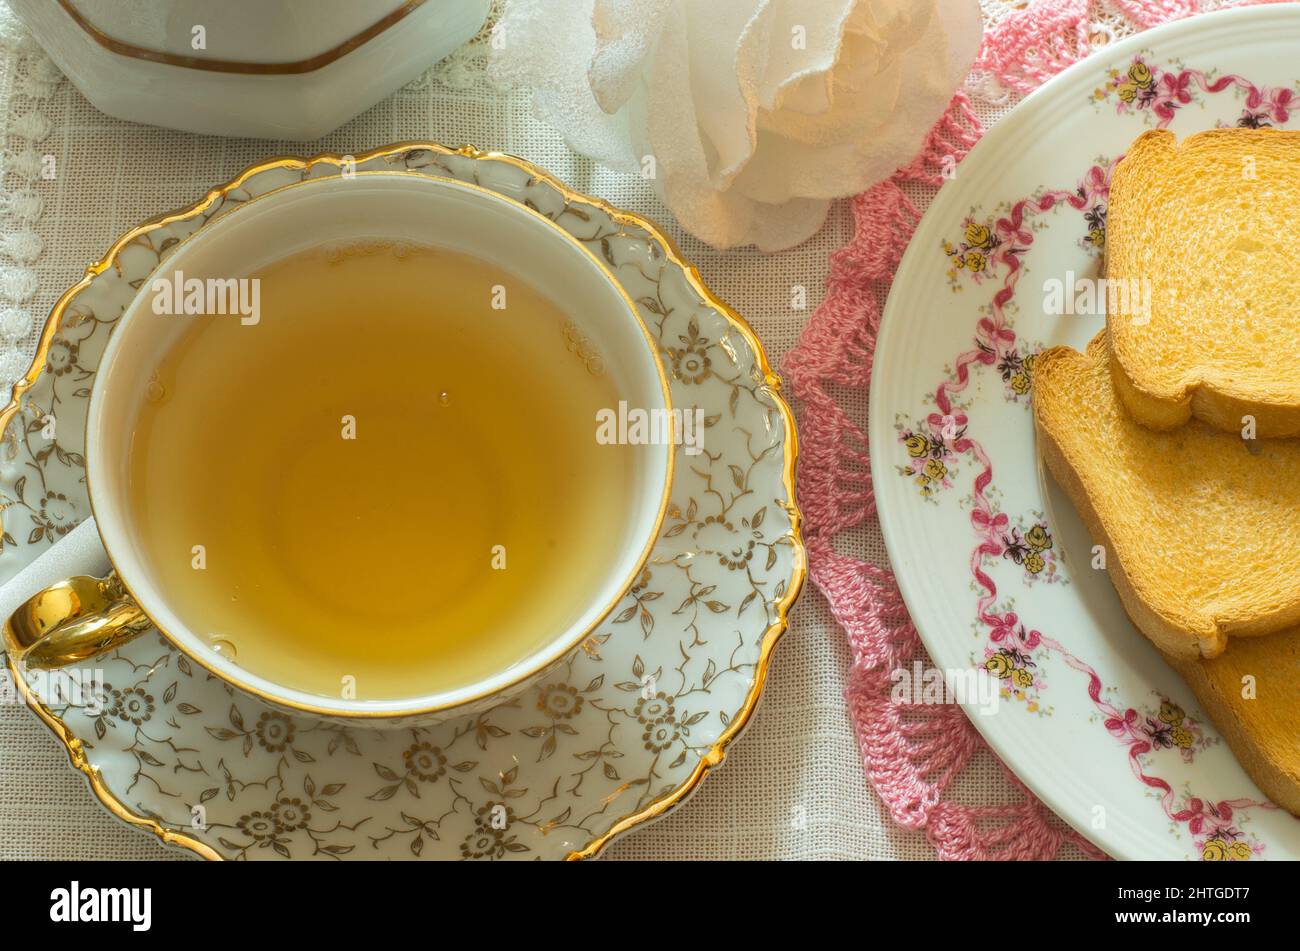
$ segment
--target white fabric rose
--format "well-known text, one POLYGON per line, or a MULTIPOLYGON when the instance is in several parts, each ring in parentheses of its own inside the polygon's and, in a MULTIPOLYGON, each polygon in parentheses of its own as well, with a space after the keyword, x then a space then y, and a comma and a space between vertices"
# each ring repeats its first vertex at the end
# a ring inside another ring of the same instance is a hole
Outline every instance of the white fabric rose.
POLYGON ((508 0, 494 36, 489 70, 496 82, 532 86, 539 115, 562 132, 572 148, 618 170, 652 172, 660 195, 685 228, 717 248, 755 243, 762 250, 779 250, 800 243, 820 228, 832 198, 856 194, 890 174, 914 155, 971 66, 982 34, 978 0, 508 0))

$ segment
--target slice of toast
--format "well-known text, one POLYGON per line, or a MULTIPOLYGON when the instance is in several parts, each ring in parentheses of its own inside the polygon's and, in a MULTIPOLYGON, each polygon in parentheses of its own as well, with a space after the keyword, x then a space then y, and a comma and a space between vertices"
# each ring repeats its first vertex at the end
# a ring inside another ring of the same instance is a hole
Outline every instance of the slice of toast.
POLYGON ((1247 440, 1196 421, 1172 432, 1157 432, 1140 425, 1124 411, 1111 384, 1110 357, 1104 333, 1091 340, 1084 355, 1065 347, 1050 348, 1035 359, 1033 401, 1039 453, 1086 523, 1094 541, 1104 547, 1109 575, 1133 623, 1167 656, 1184 660, 1220 655, 1230 637, 1267 634, 1300 624, 1300 534, 1295 523, 1300 507, 1300 440, 1247 440))
POLYGON ((1116 387, 1131 415, 1149 427, 1168 430, 1194 416, 1226 431, 1241 432, 1249 415, 1259 437, 1300 435, 1300 294, 1294 293, 1292 236, 1300 210, 1300 132, 1226 127, 1194 134, 1178 143, 1169 131, 1151 130, 1138 137, 1113 173, 1107 208, 1105 270, 1109 302, 1107 324, 1116 387))
POLYGON ((1292 630, 1263 637, 1234 640, 1226 652, 1214 659, 1189 661, 1169 658, 1171 665, 1185 680, 1234 753, 1243 768, 1274 803, 1300 816, 1300 630, 1292 630))

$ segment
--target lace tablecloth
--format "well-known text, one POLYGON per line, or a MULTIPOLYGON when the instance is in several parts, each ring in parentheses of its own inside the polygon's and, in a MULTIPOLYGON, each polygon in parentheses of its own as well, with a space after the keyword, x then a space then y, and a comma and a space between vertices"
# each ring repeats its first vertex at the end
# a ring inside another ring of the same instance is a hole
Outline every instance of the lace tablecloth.
MULTIPOLYGON (((641 178, 606 171, 572 154, 556 133, 533 117, 527 94, 495 91, 484 78, 482 37, 326 138, 314 143, 219 139, 133 125, 103 116, 60 76, 25 32, 0 8, 0 115, 4 121, 0 214, 0 371, 6 385, 27 368, 45 315, 56 298, 124 230, 157 213, 187 204, 247 165, 274 154, 357 153, 394 140, 425 139, 510 151, 544 166, 576 188, 652 216, 676 238, 709 285, 754 325, 777 365, 822 297, 830 253, 849 239, 853 221, 846 203, 839 203, 818 235, 792 251, 766 256, 751 250, 715 252, 682 232, 641 178), (57 178, 41 179, 41 159, 55 156, 57 178), (807 309, 791 309, 794 285, 806 288, 807 309)), ((867 783, 843 696, 850 653, 821 596, 809 585, 793 615, 754 722, 685 808, 612 844, 608 858, 929 858, 936 854, 922 832, 903 830, 893 824, 867 783)), ((22 706, 0 705, 0 858, 156 858, 172 854, 102 811, 46 729, 22 706)), ((955 794, 971 804, 996 805, 1009 789, 999 767, 985 751, 962 773, 955 794)), ((967 86, 975 111, 986 128, 1014 102, 974 78, 967 86)), ((1096 46, 1132 30, 1123 18, 1101 6, 1092 12, 1090 42, 1096 46)), ((877 564, 889 563, 875 525, 854 532, 849 553, 877 564)), ((984 0, 985 19, 992 24, 1023 3, 984 0)), ((865 420, 866 392, 846 395, 846 403, 865 420)), ((922 208, 930 195, 914 196, 922 208)))

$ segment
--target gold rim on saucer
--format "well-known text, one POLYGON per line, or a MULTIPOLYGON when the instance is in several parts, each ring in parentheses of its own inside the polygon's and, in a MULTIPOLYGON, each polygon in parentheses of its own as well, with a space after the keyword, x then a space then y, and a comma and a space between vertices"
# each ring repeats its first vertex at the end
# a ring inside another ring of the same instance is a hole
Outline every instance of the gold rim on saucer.
MULTIPOLYGON (((788 614, 807 577, 807 554, 800 532, 802 519, 795 496, 795 472, 798 454, 798 439, 792 410, 780 392, 781 383, 751 325, 705 285, 698 270, 686 260, 676 242, 651 220, 570 188, 548 172, 523 159, 500 152, 486 152, 468 145, 455 149, 429 142, 410 141, 384 146, 353 157, 327 153, 309 159, 281 155, 250 166, 191 206, 148 220, 117 239, 102 259, 88 266, 86 275, 61 295, 47 318, 31 368, 14 386, 12 399, 0 413, 0 434, 20 409, 20 400, 44 371, 50 346, 59 329, 65 309, 92 280, 112 266, 120 270, 117 257, 125 247, 156 228, 203 213, 255 175, 276 168, 307 170, 320 163, 340 166, 422 149, 441 155, 509 163, 550 186, 567 200, 596 206, 617 222, 641 229, 661 245, 669 261, 681 269, 692 289, 746 339, 754 355, 755 365, 785 428, 781 480, 789 501, 782 504, 789 517, 792 558, 790 584, 774 607, 775 617, 762 636, 751 686, 740 708, 679 786, 639 810, 615 822, 610 828, 567 856, 570 860, 594 857, 615 837, 647 821, 662 816, 683 802, 712 770, 724 761, 728 745, 748 726, 765 684, 775 646, 788 627, 788 614)), ((85 776, 97 798, 117 817, 136 827, 150 831, 165 844, 184 847, 208 859, 220 860, 224 857, 205 842, 166 827, 152 817, 138 813, 118 799, 88 759, 81 739, 32 692, 8 651, 5 660, 23 698, 66 748, 71 764, 85 776)), ((511 202, 511 197, 493 192, 511 202)))

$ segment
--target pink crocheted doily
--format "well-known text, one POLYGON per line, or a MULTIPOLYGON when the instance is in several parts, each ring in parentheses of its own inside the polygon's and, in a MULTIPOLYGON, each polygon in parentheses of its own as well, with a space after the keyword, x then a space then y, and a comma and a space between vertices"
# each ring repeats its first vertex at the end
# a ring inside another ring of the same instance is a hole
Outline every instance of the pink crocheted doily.
MULTIPOLYGON (((969 806, 953 800, 952 784, 985 744, 959 706, 896 703, 891 697, 891 671, 929 660, 909 616, 891 570, 837 552, 836 538, 876 516, 866 435, 837 396, 847 388, 865 390, 869 385, 882 301, 922 213, 908 194, 923 185, 938 189, 946 163, 962 159, 984 131, 965 91, 959 91, 912 163, 851 200, 855 227, 849 243, 831 255, 826 295, 781 366, 797 402, 801 448, 797 487, 810 561, 810 580, 826 599, 849 641, 854 659, 846 695, 870 783, 901 827, 924 830, 941 859, 1048 859, 1070 844, 1089 857, 1105 855, 1057 818, 1003 766, 1007 786, 998 806, 969 806)), ((1036 0, 987 29, 973 72, 1014 92, 1026 93, 1089 52, 1095 23, 1119 15, 1136 30, 1196 14, 1210 5, 1190 0, 1107 0, 1105 6, 1086 0, 1036 0)), ((1276 0, 1241 0, 1213 6, 1241 6, 1276 0)))

